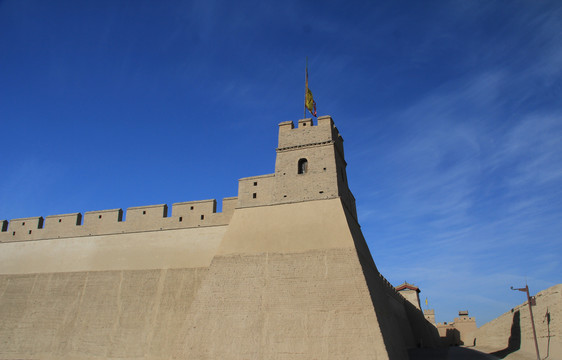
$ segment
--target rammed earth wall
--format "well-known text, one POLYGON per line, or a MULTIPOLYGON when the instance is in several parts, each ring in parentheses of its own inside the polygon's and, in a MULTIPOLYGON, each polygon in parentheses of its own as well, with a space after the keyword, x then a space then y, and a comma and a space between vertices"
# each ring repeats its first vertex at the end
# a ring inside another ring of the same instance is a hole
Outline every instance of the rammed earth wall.
POLYGON ((216 213, 216 202, 212 200, 173 204, 170 215, 166 205, 129 208, 125 214, 119 209, 72 214, 14 220, 2 223, 0 256, 0 359, 266 359, 408 359, 407 348, 419 346, 432 346, 438 343, 437 331, 377 270, 359 226, 353 196, 348 188, 342 138, 330 117, 319 117, 316 127, 310 119, 300 120, 298 129, 290 122, 280 123, 275 174, 240 179, 238 197, 224 199, 222 213, 216 213))

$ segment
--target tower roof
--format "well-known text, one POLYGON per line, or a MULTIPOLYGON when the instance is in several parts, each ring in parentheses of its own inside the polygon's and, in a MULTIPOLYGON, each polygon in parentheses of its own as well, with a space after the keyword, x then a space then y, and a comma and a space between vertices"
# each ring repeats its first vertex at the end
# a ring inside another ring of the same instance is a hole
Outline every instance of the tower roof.
POLYGON ((410 290, 414 290, 418 293, 420 292, 419 288, 414 285, 410 284, 406 282, 404 282, 404 283, 394 288, 398 291, 404 290, 406 289, 410 290))

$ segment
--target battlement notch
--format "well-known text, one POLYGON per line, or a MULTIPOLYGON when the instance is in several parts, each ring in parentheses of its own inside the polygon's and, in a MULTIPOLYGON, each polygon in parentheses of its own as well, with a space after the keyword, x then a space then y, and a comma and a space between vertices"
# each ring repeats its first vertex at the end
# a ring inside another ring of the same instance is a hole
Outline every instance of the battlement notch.
POLYGON ((297 128, 294 127, 294 123, 290 121, 283 122, 279 124, 279 128, 278 151, 290 148, 327 143, 334 141, 341 137, 331 117, 332 116, 320 116, 317 121, 317 125, 314 125, 312 118, 299 119, 297 128))

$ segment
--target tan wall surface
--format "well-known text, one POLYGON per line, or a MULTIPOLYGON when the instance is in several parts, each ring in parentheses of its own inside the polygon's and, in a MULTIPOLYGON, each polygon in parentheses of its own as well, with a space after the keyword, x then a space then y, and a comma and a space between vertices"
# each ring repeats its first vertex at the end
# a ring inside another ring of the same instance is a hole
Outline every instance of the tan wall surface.
MULTIPOLYGON (((190 310, 187 325, 180 337, 184 341, 173 359, 184 359, 187 352, 194 359, 383 359, 389 358, 369 293, 354 249, 330 249, 287 254, 273 253, 222 256, 215 258, 209 270, 209 274, 196 297, 190 310)), ((395 359, 406 359, 405 346, 395 350, 395 359)))
POLYGON ((216 212, 216 199, 174 203, 171 210, 172 215, 167 217, 168 209, 166 204, 134 207, 129 208, 126 213, 119 209, 91 211, 85 213, 81 224, 82 215, 78 213, 47 216, 44 222, 42 217, 37 217, 21 219, 14 219, 8 222, 4 221, 0 222, 0 243, 79 237, 128 233, 137 233, 141 231, 152 231, 178 229, 223 225, 228 225, 238 198, 224 198, 223 203, 223 212, 216 212))
MULTIPOLYGON (((489 322, 480 327, 475 333, 477 347, 492 351, 498 351, 505 355, 515 351, 527 353, 531 355, 535 354, 535 349, 528 306, 526 301, 512 310, 489 322)), ((533 313, 541 358, 545 358, 549 354, 548 359, 558 360, 562 359, 562 283, 539 292, 536 296, 536 306, 533 306, 533 313), (546 318, 547 311, 550 319, 550 324, 546 318)), ((520 294, 524 297, 524 293, 520 294)))
POLYGON ((244 253, 249 254, 272 252, 286 253, 291 252, 301 252, 316 249, 338 248, 355 246, 349 229, 341 202, 339 198, 334 199, 313 201, 262 207, 237 209, 232 218, 223 242, 218 251, 219 255, 244 253))
POLYGON ((6 243, 0 243, 0 274, 21 274, 111 270, 157 269, 203 267, 208 267, 227 229, 226 225, 211 227, 145 232, 72 238, 6 243))
MULTIPOLYGON (((190 311, 184 347, 177 355, 178 360, 186 349, 193 349, 193 358, 262 359, 309 359, 313 358, 332 359, 405 359, 407 346, 417 346, 410 322, 410 318, 403 306, 405 300, 378 274, 355 218, 344 209, 340 198, 255 208, 238 209, 231 220, 228 230, 190 311), (211 337, 225 340, 209 343, 211 337)), ((420 311, 419 318, 423 323, 427 323, 420 311)))
POLYGON ((201 269, 187 269, 83 272, 69 273, 14 275, 0 275, 0 354, 0 359, 41 359, 45 360, 66 359, 168 359, 177 345, 177 335, 184 326, 187 313, 195 293, 207 272, 207 268, 201 269))
POLYGON ((411 330, 412 316, 401 306, 405 301, 378 273, 354 217, 346 213, 340 199, 236 210, 230 229, 216 227, 4 244, 0 266, 7 275, 0 275, 0 359, 188 359, 407 359, 406 349, 420 339, 411 330), (30 263, 21 267, 43 273, 26 275, 14 262, 10 263, 8 253, 30 263), (189 269, 161 269, 175 264, 193 267, 189 269), (105 270, 142 267, 136 270, 80 271, 76 269, 105 270), (224 235, 220 248, 221 255, 211 259, 224 235), (73 255, 85 257, 72 260, 73 255), (60 265, 55 259, 64 259, 60 265))

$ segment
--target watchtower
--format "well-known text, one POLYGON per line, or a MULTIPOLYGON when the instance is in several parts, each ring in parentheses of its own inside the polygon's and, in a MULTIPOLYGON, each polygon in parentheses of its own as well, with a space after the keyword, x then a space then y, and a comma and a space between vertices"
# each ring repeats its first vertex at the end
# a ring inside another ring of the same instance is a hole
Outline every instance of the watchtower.
POLYGON ((295 127, 293 121, 287 121, 279 124, 279 134, 275 170, 274 174, 264 175, 244 178, 239 180, 238 208, 329 199, 340 197, 344 205, 356 220, 357 220, 355 199, 348 187, 346 169, 347 164, 344 157, 343 139, 330 116, 320 116, 316 126, 310 118, 298 120, 298 127, 295 127))

